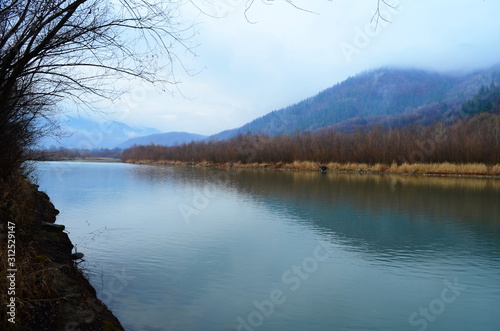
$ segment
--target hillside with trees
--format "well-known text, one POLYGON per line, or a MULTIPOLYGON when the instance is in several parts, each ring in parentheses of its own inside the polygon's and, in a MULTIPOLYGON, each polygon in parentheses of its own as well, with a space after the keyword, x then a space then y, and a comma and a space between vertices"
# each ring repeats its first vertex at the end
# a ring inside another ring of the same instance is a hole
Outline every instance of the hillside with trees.
POLYGON ((158 162, 167 161, 204 162, 230 165, 236 163, 246 164, 255 163, 280 164, 298 161, 309 161, 323 164, 334 163, 362 163, 370 165, 453 163, 457 164, 472 163, 495 167, 495 174, 500 171, 500 151, 500 87, 492 83, 488 87, 482 86, 477 93, 462 103, 438 104, 427 105, 397 116, 374 116, 367 120, 353 120, 349 130, 339 130, 332 126, 313 131, 305 131, 292 134, 271 135, 249 133, 219 141, 211 140, 170 147, 156 146, 138 146, 127 149, 122 153, 122 160, 131 162, 145 160, 158 162))
MULTIPOLYGON (((211 137, 214 140, 222 140, 250 132, 268 135, 293 134, 299 132, 313 131, 327 127, 333 127, 338 130, 352 130, 353 127, 370 123, 389 124, 397 126, 407 124, 409 118, 422 115, 428 117, 430 113, 437 112, 444 107, 454 107, 472 97, 483 85, 488 87, 491 83, 500 81, 500 67, 494 67, 489 69, 465 75, 449 75, 412 69, 394 69, 384 68, 362 73, 325 90, 314 96, 291 106, 272 112, 236 129, 224 131, 211 137)), ((427 120, 434 121, 438 119, 434 117, 427 120)))

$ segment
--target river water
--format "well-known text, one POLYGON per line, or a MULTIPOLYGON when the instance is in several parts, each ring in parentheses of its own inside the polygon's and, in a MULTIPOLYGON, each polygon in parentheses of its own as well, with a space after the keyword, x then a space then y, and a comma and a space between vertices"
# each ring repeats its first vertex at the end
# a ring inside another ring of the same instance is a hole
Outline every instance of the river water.
POLYGON ((81 264, 101 298, 121 321, 126 330, 326 330, 479 330, 500 330, 500 179, 441 178, 358 174, 324 174, 309 172, 238 170, 140 165, 112 163, 44 162, 37 165, 36 180, 61 212, 57 222, 65 225, 76 250, 85 254, 85 261, 81 264))

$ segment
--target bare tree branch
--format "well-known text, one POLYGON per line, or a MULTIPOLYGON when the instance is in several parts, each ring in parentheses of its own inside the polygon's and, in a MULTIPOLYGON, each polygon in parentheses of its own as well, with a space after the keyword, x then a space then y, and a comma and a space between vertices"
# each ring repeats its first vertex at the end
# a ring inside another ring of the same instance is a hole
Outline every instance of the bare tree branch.
POLYGON ((90 105, 94 97, 115 99, 123 91, 115 84, 121 79, 138 79, 165 87, 175 85, 174 67, 180 65, 184 69, 182 62, 175 54, 181 50, 192 51, 189 41, 192 35, 191 26, 181 20, 178 12, 183 0, 158 1, 130 0, 0 0, 0 152, 0 173, 6 174, 23 160, 18 157, 27 146, 32 143, 37 132, 36 123, 39 118, 46 117, 58 102, 65 99, 73 99, 76 103, 90 105))
MULTIPOLYGON (((181 19, 179 10, 186 0, 2 0, 0 4, 0 152, 0 174, 4 174, 21 162, 18 157, 37 134, 36 122, 38 118, 46 117, 62 99, 73 99, 75 103, 91 106, 94 98, 116 98, 124 91, 116 85, 122 79, 139 79, 165 88, 173 86, 177 83, 173 68, 179 66, 186 71, 179 54, 182 50, 192 54, 190 41, 193 34, 192 26, 181 19)), ((377 9, 372 19, 387 21, 382 15, 382 6, 394 7, 385 0, 377 0, 377 9)), ((296 4, 294 0, 282 0, 294 8, 309 13, 313 12, 296 4)), ((248 14, 256 0, 246 0, 245 17, 250 22, 248 14)), ((259 0, 265 4, 271 4, 274 0, 259 0)))
MULTIPOLYGON (((255 24, 256 22, 251 21, 248 16, 250 10, 254 4, 256 0, 247 0, 245 5, 245 9, 244 13, 246 20, 250 23, 255 24)), ((319 14, 317 13, 302 7, 295 4, 293 0, 282 0, 284 1, 296 9, 302 11, 307 12, 313 14, 319 14)), ((275 0, 261 0, 262 3, 267 5, 271 5, 274 1, 275 0)))
POLYGON ((384 22, 391 23, 388 19, 385 18, 382 14, 381 6, 384 5, 392 9, 397 10, 399 6, 397 5, 393 5, 389 4, 386 0, 377 0, 377 7, 375 12, 373 16, 372 17, 371 21, 372 23, 375 19, 375 27, 378 27, 379 21, 380 19, 384 21, 384 22))

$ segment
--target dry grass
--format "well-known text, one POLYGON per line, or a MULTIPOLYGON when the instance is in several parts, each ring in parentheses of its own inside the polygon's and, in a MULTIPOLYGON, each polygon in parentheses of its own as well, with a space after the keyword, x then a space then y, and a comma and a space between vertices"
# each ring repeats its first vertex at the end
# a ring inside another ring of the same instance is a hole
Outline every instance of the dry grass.
POLYGON ((374 165, 371 170, 377 172, 384 172, 388 170, 390 166, 383 164, 378 163, 374 165))
POLYGON ((500 164, 496 164, 498 165, 491 166, 490 169, 490 174, 493 175, 498 175, 496 176, 500 175, 500 164))
MULTIPOLYGON (((47 195, 39 191, 37 186, 32 184, 22 176, 13 176, 8 182, 0 182, 0 238, 6 238, 9 230, 7 226, 14 224, 15 246, 15 261, 15 265, 8 267, 18 269, 15 273, 15 293, 9 293, 10 282, 6 280, 8 274, 5 267, 0 268, 0 303, 4 308, 15 297, 15 324, 9 323, 5 308, 0 318, 0 330, 63 330, 70 325, 81 325, 83 329, 102 330, 96 326, 104 319, 111 321, 115 325, 121 326, 119 322, 103 305, 98 310, 82 305, 82 298, 93 298, 95 291, 84 277, 70 257, 71 251, 73 247, 66 233, 48 230, 42 226, 42 222, 54 222, 58 212, 54 207, 47 195), (92 322, 86 318, 93 314, 92 322)), ((7 254, 0 254, 0 266, 8 266, 7 254)), ((1 252, 7 252, 8 240, 0 240, 1 252)), ((116 330, 123 330, 117 326, 116 330)))
MULTIPOLYGON (((465 164, 441 163, 434 163, 430 164, 422 163, 416 163, 410 164, 406 163, 400 164, 392 163, 391 165, 379 163, 373 165, 362 163, 343 163, 331 162, 326 165, 329 171, 350 172, 366 172, 383 173, 406 174, 454 175, 500 176, 500 164, 488 166, 489 165, 475 163, 465 164)), ((243 163, 239 162, 235 163, 226 163, 218 164, 206 161, 200 162, 160 161, 155 162, 143 160, 131 162, 138 164, 186 165, 190 165, 204 167, 237 168, 260 169, 280 169, 310 171, 318 171, 322 164, 318 162, 308 161, 295 161, 291 163, 243 163)))
MULTIPOLYGON (((34 247, 34 243, 37 239, 37 231, 33 230, 40 221, 39 218, 44 216, 42 207, 35 187, 24 178, 14 176, 11 182, 5 183, 0 183, 0 195, 2 199, 0 203, 0 212, 2 220, 1 236, 6 236, 8 222, 15 225, 15 265, 16 269, 15 296, 8 295, 7 281, 2 281, 0 285, 0 296, 3 307, 8 303, 11 297, 16 297, 16 325, 6 321, 7 315, 3 313, 0 319, 1 329, 23 330, 32 327, 41 322, 47 324, 48 318, 56 310, 56 302, 49 299, 58 297, 51 283, 57 273, 50 266, 51 260, 37 253, 34 247)), ((0 254, 0 265, 7 266, 7 254, 0 254)), ((5 280, 7 275, 6 269, 2 268, 0 272, 0 279, 5 280)), ((2 252, 7 252, 7 240, 2 240, 1 248, 2 252)))
POLYGON ((461 175, 475 175, 490 176, 499 175, 500 165, 491 166, 489 167, 484 164, 454 164, 450 163, 424 164, 409 164, 405 163, 398 166, 394 164, 391 165, 389 172, 394 173, 402 173, 425 174, 461 175))
POLYGON ((361 163, 339 163, 333 162, 335 163, 328 163, 327 166, 329 170, 334 171, 358 171, 356 172, 365 171, 373 171, 371 166, 367 164, 361 163))
POLYGON ((320 165, 319 163, 310 161, 293 161, 295 162, 291 163, 284 164, 283 168, 287 169, 296 170, 318 170, 320 165))

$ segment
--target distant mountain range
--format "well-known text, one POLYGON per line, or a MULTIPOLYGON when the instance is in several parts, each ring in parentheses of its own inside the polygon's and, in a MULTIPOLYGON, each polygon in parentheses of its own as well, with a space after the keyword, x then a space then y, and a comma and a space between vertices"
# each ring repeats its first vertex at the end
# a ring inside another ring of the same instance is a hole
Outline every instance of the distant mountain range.
POLYGON ((61 147, 73 149, 87 149, 91 150, 100 149, 122 149, 130 147, 134 145, 145 145, 154 144, 168 146, 206 139, 207 136, 182 132, 176 132, 162 133, 158 130, 153 128, 137 126, 133 126, 117 121, 105 121, 101 122, 88 118, 69 116, 65 115, 59 119, 59 124, 61 128, 61 134, 57 137, 51 137, 43 139, 40 143, 40 147, 47 149, 57 149, 61 147))
POLYGON ((120 144, 129 139, 137 137, 160 133, 160 131, 152 128, 136 126, 131 126, 118 121, 105 121, 101 122, 88 118, 68 116, 66 115, 59 119, 59 123, 61 130, 59 137, 51 137, 43 140, 40 145, 46 148, 57 147, 84 149, 116 148, 118 144, 120 144))
POLYGON ((483 85, 488 86, 493 82, 500 82, 500 65, 492 68, 464 75, 448 75, 420 70, 384 68, 362 73, 325 90, 314 96, 291 106, 272 112, 238 128, 224 131, 208 138, 212 140, 223 140, 249 132, 269 135, 292 134, 297 132, 310 131, 326 128, 332 128, 338 130, 351 130, 357 127, 378 124, 400 125, 423 116, 427 121, 439 120, 439 116, 446 107, 459 105, 475 95, 483 85))
POLYGON ((164 133, 152 128, 133 126, 120 122, 98 122, 90 119, 67 116, 61 121, 61 126, 66 134, 58 140, 46 139, 42 143, 46 148, 54 145, 69 148, 93 149, 108 148, 126 148, 136 145, 146 145, 153 144, 169 146, 201 140, 225 140, 241 134, 256 133, 271 135, 292 134, 297 132, 314 131, 321 129, 330 129, 346 131, 377 125, 396 127, 417 121, 427 124, 441 120, 444 110, 452 108, 456 110, 466 101, 476 95, 482 87, 500 83, 500 65, 491 68, 467 74, 447 75, 423 70, 383 68, 359 74, 333 86, 308 99, 282 109, 273 111, 238 128, 224 131, 209 137, 185 132, 174 132, 164 133))

